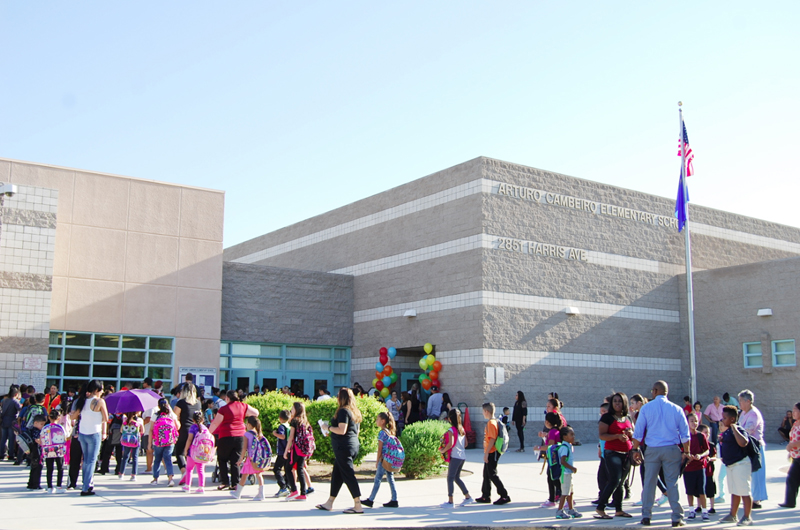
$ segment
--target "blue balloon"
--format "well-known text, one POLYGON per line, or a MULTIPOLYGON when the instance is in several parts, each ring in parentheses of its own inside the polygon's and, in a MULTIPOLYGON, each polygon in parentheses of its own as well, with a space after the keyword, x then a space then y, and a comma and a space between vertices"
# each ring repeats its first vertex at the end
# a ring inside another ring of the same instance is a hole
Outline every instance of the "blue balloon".
POLYGON ((388 347, 388 355, 390 359, 392 359, 396 357, 397 351, 394 347, 390 347, 389 349, 388 347))
POLYGON ((431 394, 431 390, 429 389, 425 390, 427 389, 422 388, 422 392, 423 391, 425 395, 429 395, 431 394))
POLYGON ((377 362, 375 366, 377 372, 382 372, 384 368, 384 365, 379 362, 377 362))
POLYGON ((385 387, 389 387, 392 383, 391 377, 389 376, 384 376, 382 380, 384 384, 385 387))

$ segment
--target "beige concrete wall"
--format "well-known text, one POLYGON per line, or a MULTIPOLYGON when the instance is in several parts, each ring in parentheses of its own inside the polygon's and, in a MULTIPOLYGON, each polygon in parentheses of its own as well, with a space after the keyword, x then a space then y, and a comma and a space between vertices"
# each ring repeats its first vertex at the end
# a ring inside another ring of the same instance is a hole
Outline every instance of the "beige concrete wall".
POLYGON ((176 336, 175 377, 180 366, 218 367, 221 311, 222 252, 224 192, 66 168, 0 159, 0 181, 59 190, 50 329, 148 335, 176 336))

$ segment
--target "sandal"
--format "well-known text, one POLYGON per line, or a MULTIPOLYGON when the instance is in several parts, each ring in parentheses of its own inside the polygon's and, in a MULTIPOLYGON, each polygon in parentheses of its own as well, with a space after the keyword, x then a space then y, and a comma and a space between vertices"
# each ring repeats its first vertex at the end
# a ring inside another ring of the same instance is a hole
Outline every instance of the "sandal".
POLYGON ((225 490, 229 488, 229 486, 225 485, 221 485, 216 488, 219 491, 225 490))
POLYGON ((353 508, 352 508, 345 510, 341 513, 348 514, 364 514, 364 511, 357 511, 353 508))
POLYGON ((596 513, 595 515, 594 513, 594 518, 596 519, 609 520, 614 518, 604 513, 596 513))
POLYGON ((317 507, 316 508, 320 510, 327 511, 332 511, 328 508, 326 508, 323 504, 319 504, 315 506, 317 507))
POLYGON ((632 518, 632 515, 622 511, 615 513, 615 517, 632 518))

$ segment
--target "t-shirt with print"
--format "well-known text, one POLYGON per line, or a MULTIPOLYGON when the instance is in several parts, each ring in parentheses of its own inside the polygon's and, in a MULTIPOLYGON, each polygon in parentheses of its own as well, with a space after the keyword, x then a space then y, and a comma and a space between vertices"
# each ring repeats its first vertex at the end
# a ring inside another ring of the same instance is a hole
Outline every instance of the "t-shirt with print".
POLYGON ((485 430, 484 445, 484 450, 488 449, 488 453, 493 453, 497 451, 494 445, 494 441, 492 441, 490 446, 490 440, 496 440, 498 433, 498 427, 497 420, 493 419, 487 423, 485 430))
MULTIPOLYGON (((790 442, 795 443, 800 442, 800 422, 795 422, 795 423, 790 432, 790 442)), ((794 459, 800 458, 800 448, 796 448, 788 451, 790 457, 794 459)))
MULTIPOLYGON (((563 456, 567 456, 567 463, 569 466, 573 466, 573 448, 571 444, 567 442, 563 442, 558 450, 558 457, 560 462, 563 456)), ((562 466, 562 469, 565 474, 572 474, 572 472, 567 466, 562 466)))

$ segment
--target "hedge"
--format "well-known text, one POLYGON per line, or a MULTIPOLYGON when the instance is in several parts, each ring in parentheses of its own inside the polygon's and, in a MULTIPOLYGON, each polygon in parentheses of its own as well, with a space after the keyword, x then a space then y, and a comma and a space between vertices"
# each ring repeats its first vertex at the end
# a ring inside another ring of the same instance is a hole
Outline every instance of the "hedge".
POLYGON ((438 473, 444 468, 446 464, 439 450, 442 436, 451 426, 449 422, 434 420, 428 420, 414 423, 404 428, 401 435, 401 442, 405 451, 405 460, 401 472, 409 478, 424 478, 438 473))
MULTIPOLYGON (((277 441, 271 433, 276 429, 279 423, 279 411, 285 409, 291 409, 294 402, 299 401, 305 404, 308 419, 313 428, 317 448, 312 459, 322 463, 334 464, 334 457, 329 437, 323 437, 317 420, 331 421, 338 406, 336 398, 322 401, 308 401, 275 391, 258 396, 251 396, 244 401, 258 410, 264 432, 275 450, 277 441)), ((377 450, 377 437, 379 430, 376 424, 376 418, 378 413, 386 411, 385 405, 370 397, 358 397, 356 402, 363 417, 359 433, 360 451, 355 461, 356 465, 360 464, 366 455, 377 450)))

